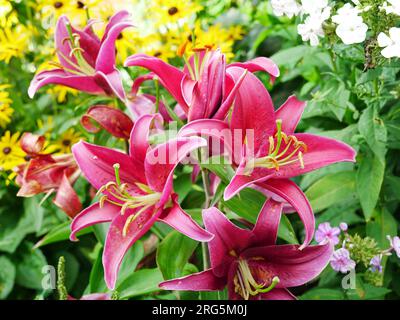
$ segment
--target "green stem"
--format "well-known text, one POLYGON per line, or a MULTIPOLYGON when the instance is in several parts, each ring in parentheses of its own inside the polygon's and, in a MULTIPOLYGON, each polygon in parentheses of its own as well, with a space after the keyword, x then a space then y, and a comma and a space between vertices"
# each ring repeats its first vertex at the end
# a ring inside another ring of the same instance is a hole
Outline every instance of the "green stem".
POLYGON ((154 112, 158 113, 159 111, 160 96, 159 81, 157 77, 155 80, 154 78, 155 82, 156 96, 156 101, 155 103, 156 107, 156 111, 154 112))

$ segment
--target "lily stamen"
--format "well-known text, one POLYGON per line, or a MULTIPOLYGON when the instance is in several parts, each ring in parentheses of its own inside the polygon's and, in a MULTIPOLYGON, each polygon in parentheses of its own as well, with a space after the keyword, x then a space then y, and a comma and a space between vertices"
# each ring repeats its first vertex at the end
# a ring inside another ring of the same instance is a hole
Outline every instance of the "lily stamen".
POLYGON ((273 277, 269 285, 267 286, 268 282, 266 280, 264 283, 260 284, 255 280, 253 276, 250 268, 246 260, 240 259, 238 262, 238 268, 237 273, 234 279, 235 288, 235 292, 242 296, 245 300, 249 300, 250 296, 255 296, 260 293, 266 293, 274 289, 279 282, 280 281, 278 277, 273 277))
POLYGON ((282 122, 279 118, 276 123, 277 131, 275 135, 269 137, 269 146, 268 155, 264 157, 254 159, 248 162, 245 169, 245 174, 250 174, 253 168, 260 168, 275 169, 277 172, 283 166, 292 164, 299 162, 302 169, 304 169, 304 162, 303 155, 307 150, 307 146, 304 142, 300 141, 293 135, 287 136, 282 130, 282 122))

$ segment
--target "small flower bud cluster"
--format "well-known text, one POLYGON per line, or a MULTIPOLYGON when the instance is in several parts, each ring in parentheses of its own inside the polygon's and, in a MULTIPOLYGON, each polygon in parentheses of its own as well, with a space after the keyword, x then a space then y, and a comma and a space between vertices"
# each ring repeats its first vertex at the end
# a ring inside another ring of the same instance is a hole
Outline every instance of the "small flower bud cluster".
POLYGON ((387 236, 390 245, 388 249, 381 250, 375 240, 369 237, 362 237, 357 234, 352 235, 348 233, 348 226, 345 222, 340 223, 339 227, 332 227, 329 222, 319 224, 315 234, 315 240, 320 244, 330 242, 339 248, 334 251, 330 263, 333 270, 342 273, 346 273, 354 269, 359 266, 365 270, 364 276, 367 281, 375 285, 381 285, 383 277, 383 269, 382 260, 384 256, 390 256, 394 252, 400 259, 400 238, 397 236, 393 237, 387 236))

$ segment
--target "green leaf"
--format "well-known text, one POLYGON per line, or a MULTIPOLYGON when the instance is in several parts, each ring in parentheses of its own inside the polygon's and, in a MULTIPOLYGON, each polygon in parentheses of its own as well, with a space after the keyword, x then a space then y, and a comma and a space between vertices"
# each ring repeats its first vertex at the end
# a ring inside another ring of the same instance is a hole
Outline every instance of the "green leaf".
POLYGON ((161 273, 157 267, 153 269, 142 269, 137 271, 124 280, 118 287, 117 285, 117 290, 121 298, 121 299, 125 299, 141 295, 147 294, 161 290, 158 286, 159 283, 163 281, 163 277, 161 273))
POLYGON ((333 205, 343 205, 350 202, 354 202, 357 197, 355 187, 355 172, 349 171, 342 172, 331 174, 325 176, 313 184, 305 193, 309 200, 314 211, 317 212, 321 211, 333 205))
POLYGON ((302 300, 343 300, 344 298, 344 294, 342 290, 336 289, 319 288, 315 288, 308 291, 299 297, 301 301, 302 300))
POLYGON ((366 229, 367 235, 371 237, 377 241, 379 247, 384 248, 388 247, 389 243, 387 239, 387 235, 393 236, 397 236, 397 221, 387 209, 383 209, 382 211, 375 211, 372 219, 367 223, 367 227, 366 229))
POLYGON ((48 264, 45 257, 42 252, 38 249, 33 249, 33 244, 28 242, 24 242, 18 249, 16 257, 16 263, 17 269, 16 282, 21 286, 31 289, 42 290, 42 282, 43 276, 42 269, 48 264))
POLYGON ((384 162, 387 149, 386 147, 387 137, 387 130, 385 124, 379 115, 375 107, 371 104, 362 114, 359 121, 358 127, 361 134, 372 151, 382 162, 384 162))
MULTIPOLYGON (((50 244, 62 241, 68 240, 71 232, 70 226, 71 222, 72 221, 68 220, 56 226, 52 229, 50 230, 48 234, 43 237, 40 241, 36 243, 35 248, 37 248, 50 244)), ((93 228, 89 227, 79 231, 77 235, 79 238, 79 236, 87 234, 93 232, 93 228)))
POLYGON ((12 289, 13 288, 16 275, 16 269, 12 262, 5 256, 0 256, 0 299, 4 299, 8 296, 12 289))
POLYGON ((361 159, 359 168, 357 172, 357 183, 356 181, 358 195, 360 200, 361 205, 366 221, 369 221, 378 201, 384 177, 385 169, 385 162, 380 159, 373 152, 368 152, 361 159))
POLYGON ((227 201, 221 200, 224 206, 228 208, 238 215, 255 224, 258 215, 266 199, 266 197, 259 191, 248 188, 241 191, 239 195, 227 201))
POLYGON ((161 242, 157 250, 157 264, 164 277, 165 280, 176 278, 181 276, 184 268, 199 243, 180 233, 173 231, 161 242))

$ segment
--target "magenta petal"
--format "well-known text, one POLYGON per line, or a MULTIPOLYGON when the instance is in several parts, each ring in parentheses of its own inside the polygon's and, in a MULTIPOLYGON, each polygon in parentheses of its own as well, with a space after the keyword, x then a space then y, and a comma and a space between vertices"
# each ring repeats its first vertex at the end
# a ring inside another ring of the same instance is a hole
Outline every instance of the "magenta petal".
POLYGON ((257 247, 249 249, 242 253, 242 256, 246 258, 261 257, 265 260, 249 261, 250 265, 254 264, 266 270, 275 276, 279 277, 280 281, 275 288, 283 288, 300 286, 312 280, 321 273, 330 261, 333 251, 333 245, 330 243, 327 244, 307 247, 299 251, 299 246, 293 245, 277 245, 262 247, 257 247))
POLYGON ((142 236, 148 231, 158 218, 162 210, 155 212, 155 208, 152 207, 140 214, 134 221, 129 224, 126 235, 122 234, 128 217, 137 213, 138 209, 128 209, 124 215, 120 214, 115 216, 115 217, 111 223, 106 239, 103 255, 103 263, 106 283, 109 289, 114 289, 117 278, 119 268, 126 251, 142 236))
POLYGON ((300 164, 296 163, 290 165, 282 166, 279 172, 279 177, 285 178, 289 178, 303 174, 338 162, 355 162, 356 151, 348 145, 340 141, 333 139, 305 133, 294 134, 297 139, 303 142, 307 145, 307 152, 303 153, 304 168, 300 168, 300 164))
POLYGON ((176 166, 187 157, 188 154, 199 148, 207 146, 207 142, 205 139, 197 137, 184 137, 182 138, 172 139, 165 143, 158 145, 147 153, 145 161, 145 169, 148 185, 155 191, 162 192, 163 194, 159 202, 163 204, 171 194, 173 186, 173 172, 176 166))
POLYGON ((66 57, 71 60, 76 66, 77 62, 74 56, 70 57, 70 53, 72 49, 71 46, 70 41, 66 41, 65 39, 69 39, 68 29, 67 31, 66 25, 70 23, 69 19, 65 16, 61 16, 58 20, 56 25, 54 38, 55 42, 55 46, 58 59, 63 66, 69 69, 77 71, 77 68, 66 60, 64 57, 66 57))
POLYGON ((243 68, 248 70, 251 72, 264 71, 266 72, 270 75, 272 84, 278 76, 279 78, 280 72, 278 67, 271 59, 264 57, 258 57, 256 58, 251 60, 243 63, 239 62, 236 62, 229 65, 228 68, 231 67, 235 66, 243 68))
MULTIPOLYGON (((256 154, 263 145, 268 144, 268 137, 274 134, 276 125, 275 120, 275 113, 271 97, 261 81, 257 77, 250 73, 248 73, 245 77, 237 92, 231 119, 231 126, 232 130, 242 130, 242 141, 245 140, 246 135, 252 134, 252 137, 248 137, 254 139, 254 150, 256 154), (252 130, 250 132, 246 130, 252 130)), ((243 75, 243 69, 238 67, 232 67, 227 70, 227 72, 236 82, 243 75)))
POLYGON ((185 75, 177 68, 173 66, 166 63, 160 59, 143 54, 137 54, 127 58, 124 65, 127 66, 138 66, 143 67, 155 73, 164 87, 165 87, 181 106, 186 106, 186 103, 183 97, 181 89, 181 84, 182 80, 185 75))
POLYGON ((105 129, 107 131, 115 137, 124 139, 128 140, 133 127, 133 123, 129 116, 127 115, 119 109, 111 107, 104 105, 96 105, 89 108, 87 112, 81 118, 81 124, 88 132, 95 133, 99 132, 101 128, 105 129))
POLYGON ((222 290, 226 284, 226 279, 217 277, 213 273, 212 268, 204 271, 197 273, 192 274, 184 277, 162 282, 159 285, 160 288, 167 290, 174 290, 197 291, 215 291, 222 290))
POLYGON ((237 194, 242 190, 247 187, 254 183, 254 181, 248 176, 242 175, 238 175, 236 174, 232 179, 229 184, 225 189, 224 192, 224 200, 227 201, 234 197, 237 194))
POLYGON ((282 119, 282 131, 289 135, 293 134, 300 120, 304 110, 306 106, 306 103, 297 99, 295 96, 290 96, 287 100, 276 112, 276 119, 282 119))
POLYGON ((233 78, 234 84, 234 85, 230 90, 227 97, 226 97, 221 105, 213 117, 214 119, 218 119, 222 120, 225 119, 227 114, 232 106, 233 103, 236 97, 237 92, 239 88, 244 80, 247 74, 247 70, 244 69, 242 74, 239 78, 235 77, 233 78))
POLYGON ((63 177, 57 191, 56 196, 53 201, 55 205, 62 209, 68 216, 72 218, 78 214, 82 209, 82 205, 79 198, 77 194, 73 188, 66 174, 64 173, 63 177))
POLYGON ((270 291, 271 292, 261 294, 257 296, 261 300, 297 300, 296 298, 289 290, 285 289, 278 289, 276 288, 270 291))
POLYGON ((122 31, 126 28, 130 27, 134 27, 133 23, 127 20, 114 25, 108 31, 105 39, 102 41, 99 53, 96 62, 96 70, 101 71, 106 74, 111 73, 115 70, 116 52, 115 42, 122 31))
POLYGON ((308 245, 312 240, 315 227, 315 218, 310 204, 307 198, 303 192, 295 183, 290 180, 284 179, 270 179, 263 183, 259 183, 258 185, 263 188, 275 194, 284 199, 298 212, 299 216, 303 223, 305 228, 305 237, 303 245, 302 244, 301 249, 308 245))
POLYGON ((168 210, 165 215, 159 218, 159 220, 167 224, 181 233, 197 241, 205 242, 209 241, 213 238, 213 234, 207 231, 202 228, 181 208, 178 203, 175 202, 173 207, 168 210))
POLYGON ((224 146, 225 151, 230 155, 232 151, 231 142, 232 140, 231 131, 227 123, 219 120, 209 119, 202 119, 190 122, 186 125, 178 132, 178 136, 181 137, 197 136, 198 135, 205 138, 209 138, 210 137, 214 143, 220 145, 219 142, 221 142, 224 146))
POLYGON ((252 246, 260 246, 271 245, 275 244, 277 237, 282 211, 283 204, 275 201, 271 199, 268 199, 263 206, 260 212, 256 223, 254 228, 251 232, 256 236, 252 242, 252 246))
POLYGON ((98 202, 93 204, 89 207, 85 209, 74 218, 71 224, 71 228, 70 241, 77 241, 76 234, 81 230, 92 225, 100 223, 109 222, 113 220, 115 216, 119 214, 120 210, 120 207, 111 204, 107 202, 105 202, 103 207, 100 207, 98 202))
POLYGON ((150 146, 148 140, 151 129, 154 121, 159 121, 161 124, 163 120, 159 114, 154 114, 152 115, 144 115, 139 118, 136 122, 131 132, 130 141, 130 151, 129 151, 131 158, 139 164, 144 171, 144 163, 146 156, 148 150, 150 146))
POLYGON ((34 77, 31 82, 28 91, 29 98, 33 98, 37 90, 44 86, 48 84, 58 84, 93 94, 104 94, 104 90, 98 86, 93 77, 85 76, 81 76, 71 75, 67 74, 64 70, 60 69, 53 69, 55 70, 45 71, 41 72, 34 77))
POLYGON ((127 155, 121 152, 111 149, 91 144, 82 141, 72 146, 72 152, 78 165, 86 178, 96 189, 98 189, 109 182, 115 181, 115 171, 113 165, 117 163, 120 165, 120 175, 122 183, 128 183, 133 185, 137 182, 143 182, 143 172, 135 172, 135 166, 131 158, 127 155))
POLYGON ((203 219, 206 229, 214 235, 214 238, 208 243, 210 254, 211 265, 216 276, 224 276, 228 271, 230 264, 235 258, 235 254, 241 253, 239 252, 248 246, 251 240, 252 235, 251 231, 239 228, 226 218, 224 214, 214 207, 203 210, 203 219))
POLYGON ((95 80, 96 83, 103 89, 105 93, 109 95, 114 94, 122 101, 125 101, 126 96, 125 93, 123 86, 122 81, 120 74, 118 70, 114 70, 111 72, 106 74, 101 71, 96 71, 95 80))
POLYGON ((125 10, 121 10, 113 15, 109 20, 106 27, 102 40, 103 43, 107 37, 110 31, 114 26, 124 21, 125 20, 129 20, 131 16, 129 12, 125 10))

